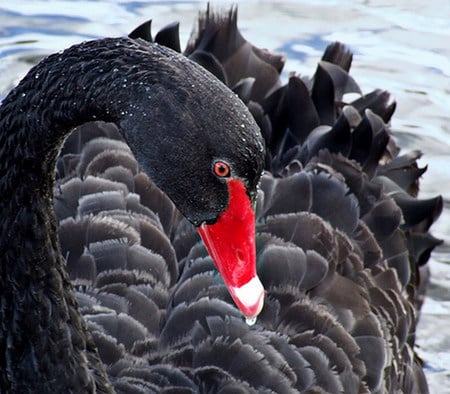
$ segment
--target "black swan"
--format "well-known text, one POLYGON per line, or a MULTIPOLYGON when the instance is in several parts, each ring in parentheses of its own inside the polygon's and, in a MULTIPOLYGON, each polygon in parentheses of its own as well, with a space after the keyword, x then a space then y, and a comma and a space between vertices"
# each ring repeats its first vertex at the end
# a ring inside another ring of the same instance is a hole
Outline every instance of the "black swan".
POLYGON ((401 156, 386 124, 396 109, 387 92, 377 90, 345 104, 344 93, 361 91, 349 74, 352 54, 339 42, 329 45, 311 80, 292 75, 285 86, 279 81, 284 57, 252 46, 238 33, 235 8, 225 15, 203 13, 183 55, 206 68, 232 90, 175 52, 180 52, 177 23, 168 26, 152 39, 149 22, 130 33, 130 39, 106 39, 84 43, 45 59, 5 98, 0 109, 1 228, 0 249, 0 393, 116 392, 121 393, 346 393, 383 392, 427 393, 427 387, 420 360, 414 352, 414 332, 423 289, 420 272, 438 241, 427 232, 442 210, 442 199, 417 200, 418 179, 424 171, 417 166, 418 151, 401 156), (223 275, 218 274, 196 230, 196 225, 223 275), (255 248, 258 275, 265 288, 264 308, 258 279, 254 271, 255 248), (250 328, 241 314, 258 320, 250 328), (242 219, 242 229, 227 222, 242 219), (235 284, 256 283, 237 291, 235 284), (77 125, 82 125, 66 139, 66 135, 77 125))

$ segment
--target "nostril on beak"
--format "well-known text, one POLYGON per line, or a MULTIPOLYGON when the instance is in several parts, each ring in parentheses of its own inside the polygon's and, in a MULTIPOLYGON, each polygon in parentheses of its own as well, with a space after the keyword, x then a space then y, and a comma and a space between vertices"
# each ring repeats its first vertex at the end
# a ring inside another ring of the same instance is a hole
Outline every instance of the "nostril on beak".
POLYGON ((240 266, 247 264, 247 260, 245 254, 242 250, 238 249, 236 250, 237 264, 240 266))

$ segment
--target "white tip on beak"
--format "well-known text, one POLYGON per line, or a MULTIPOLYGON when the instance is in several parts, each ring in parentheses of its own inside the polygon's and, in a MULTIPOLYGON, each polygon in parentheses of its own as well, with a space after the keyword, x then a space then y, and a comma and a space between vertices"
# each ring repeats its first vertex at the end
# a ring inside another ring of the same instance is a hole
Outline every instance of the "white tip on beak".
POLYGON ((249 281, 245 284, 239 287, 230 287, 229 290, 234 300, 243 313, 246 318, 251 321, 260 313, 263 307, 264 303, 264 294, 265 296, 264 288, 259 278, 256 276, 249 281))

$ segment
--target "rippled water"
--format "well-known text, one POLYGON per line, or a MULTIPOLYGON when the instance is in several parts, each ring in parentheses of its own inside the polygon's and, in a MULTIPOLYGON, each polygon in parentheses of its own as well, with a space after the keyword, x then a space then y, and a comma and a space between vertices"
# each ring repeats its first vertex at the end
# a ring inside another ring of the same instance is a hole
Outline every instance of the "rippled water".
MULTIPOLYGON (((314 72, 316 64, 328 42, 338 40, 348 44, 355 54, 351 73, 365 93, 377 87, 389 90, 398 104, 392 125, 397 139, 405 150, 420 149, 425 153, 420 165, 428 165, 428 170, 423 179, 420 197, 424 198, 439 194, 444 195, 445 207, 440 220, 433 228, 433 234, 446 242, 435 251, 430 262, 432 277, 427 299, 424 305, 418 331, 419 352, 425 361, 431 392, 437 394, 450 393, 450 133, 450 0, 438 0, 424 2, 420 0, 374 1, 301 0, 286 2, 247 1, 239 5, 239 25, 245 37, 257 46, 279 51, 287 54, 286 75, 291 71, 309 75, 314 72)), ((4 96, 41 57, 83 40, 99 37, 125 35, 146 19, 153 19, 154 31, 175 20, 181 21, 181 42, 186 42, 199 9, 205 8, 205 2, 167 1, 28 1, 20 0, 0 3, 0 98, 4 96)), ((226 7, 226 3, 220 2, 219 7, 226 7)))

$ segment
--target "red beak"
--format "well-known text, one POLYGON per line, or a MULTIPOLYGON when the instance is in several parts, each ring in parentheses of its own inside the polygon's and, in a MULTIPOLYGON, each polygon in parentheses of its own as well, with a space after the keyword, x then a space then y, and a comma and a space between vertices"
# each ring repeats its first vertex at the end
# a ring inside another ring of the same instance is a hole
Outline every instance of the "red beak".
POLYGON ((240 180, 230 179, 227 183, 229 191, 229 204, 225 211, 220 215, 216 223, 210 225, 204 224, 197 228, 208 251, 221 275, 230 294, 242 313, 248 318, 255 318, 262 309, 264 301, 264 289, 256 273, 255 223, 255 218, 250 199, 246 192, 245 186, 240 180))

